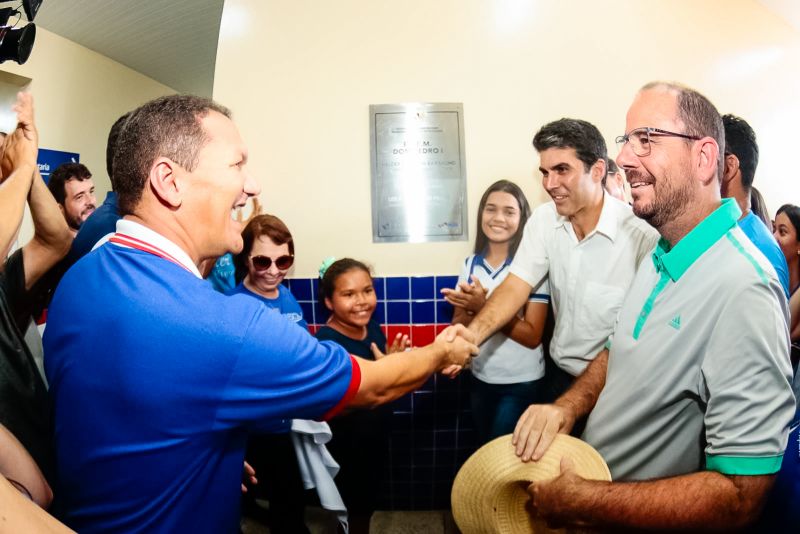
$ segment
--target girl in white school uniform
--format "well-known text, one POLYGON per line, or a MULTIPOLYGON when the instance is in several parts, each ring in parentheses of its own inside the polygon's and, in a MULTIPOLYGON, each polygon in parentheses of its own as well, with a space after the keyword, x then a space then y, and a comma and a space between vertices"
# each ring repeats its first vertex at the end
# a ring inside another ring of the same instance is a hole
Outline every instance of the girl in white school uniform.
MULTIPOLYGON (((520 416, 529 405, 539 402, 545 369, 541 338, 548 309, 549 289, 546 281, 532 292, 527 303, 510 322, 482 345, 480 355, 473 360, 470 392, 472 411, 480 445, 495 438, 512 432, 520 416)), ((501 180, 491 185, 482 196, 478 211, 476 237, 474 251, 464 262, 457 288, 442 290, 446 300, 454 306, 453 323, 468 325, 483 306, 491 293, 505 278, 522 237, 523 229, 531 211, 525 195, 517 185, 507 180, 501 180)))

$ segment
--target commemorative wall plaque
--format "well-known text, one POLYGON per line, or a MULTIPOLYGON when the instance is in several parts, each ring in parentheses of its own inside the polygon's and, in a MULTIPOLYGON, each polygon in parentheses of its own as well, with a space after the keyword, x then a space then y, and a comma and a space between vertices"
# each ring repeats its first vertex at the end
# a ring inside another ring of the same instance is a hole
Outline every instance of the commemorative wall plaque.
POLYGON ((370 105, 371 165, 373 242, 404 242, 461 241, 468 240, 466 214, 467 203, 462 104, 450 103, 413 103, 394 105, 370 105))

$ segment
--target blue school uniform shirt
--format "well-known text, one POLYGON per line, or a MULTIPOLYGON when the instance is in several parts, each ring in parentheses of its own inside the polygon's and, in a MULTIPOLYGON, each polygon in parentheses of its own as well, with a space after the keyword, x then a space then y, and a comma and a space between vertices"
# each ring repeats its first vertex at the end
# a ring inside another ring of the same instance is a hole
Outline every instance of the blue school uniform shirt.
POLYGON ((82 259, 66 274, 53 299, 44 339, 46 372, 53 406, 58 473, 55 491, 59 498, 59 518, 78 532, 239 532, 240 486, 247 433, 269 431, 286 418, 320 419, 328 417, 345 406, 357 391, 361 373, 352 357, 334 343, 321 343, 253 298, 221 295, 202 279, 186 255, 175 245, 141 225, 122 219, 117 231, 152 243, 159 240, 174 262, 144 251, 108 242, 82 259))
POLYGON ((785 257, 774 237, 762 220, 751 211, 745 217, 738 221, 738 225, 751 241, 764 255, 776 271, 779 280, 788 299, 790 295, 788 267, 785 257))
POLYGON ((246 295, 257 299, 268 307, 276 310, 288 320, 307 330, 309 326, 303 317, 303 313, 299 304, 288 289, 282 284, 278 286, 278 296, 273 299, 267 298, 252 291, 245 286, 243 282, 227 292, 227 295, 246 295))

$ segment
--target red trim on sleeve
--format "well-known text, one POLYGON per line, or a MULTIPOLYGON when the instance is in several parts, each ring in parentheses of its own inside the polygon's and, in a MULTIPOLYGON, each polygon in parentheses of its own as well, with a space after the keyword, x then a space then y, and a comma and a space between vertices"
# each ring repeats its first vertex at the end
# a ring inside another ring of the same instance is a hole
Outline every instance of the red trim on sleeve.
POLYGON ((352 369, 350 383, 345 393, 340 401, 330 410, 323 416, 321 420, 325 421, 330 419, 336 415, 349 405, 351 401, 355 396, 360 386, 361 380, 361 374, 360 367, 355 358, 350 354, 351 367, 352 369))

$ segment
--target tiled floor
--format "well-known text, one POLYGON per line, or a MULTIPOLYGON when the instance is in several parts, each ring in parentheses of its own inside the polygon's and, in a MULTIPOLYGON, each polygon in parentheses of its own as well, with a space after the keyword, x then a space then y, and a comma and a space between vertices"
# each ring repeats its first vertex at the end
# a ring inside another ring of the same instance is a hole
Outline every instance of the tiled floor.
POLYGON ((370 533, 393 534, 414 534, 418 533, 433 534, 455 534, 459 532, 453 520, 452 515, 448 509, 443 511, 408 511, 376 512, 371 519, 370 528, 370 533))
MULTIPOLYGON (((458 534, 458 530, 453 521, 452 516, 449 510, 441 511, 379 511, 373 514, 370 525, 370 532, 378 534, 458 534)), ((312 534, 336 534, 337 521, 335 517, 329 512, 320 508, 312 507, 306 507, 306 523, 312 534)), ((242 527, 243 534, 268 534, 270 530, 267 526, 247 517, 243 522, 242 527)))

